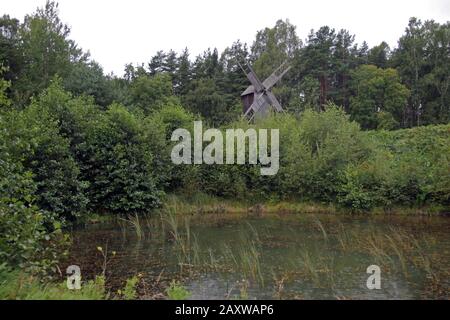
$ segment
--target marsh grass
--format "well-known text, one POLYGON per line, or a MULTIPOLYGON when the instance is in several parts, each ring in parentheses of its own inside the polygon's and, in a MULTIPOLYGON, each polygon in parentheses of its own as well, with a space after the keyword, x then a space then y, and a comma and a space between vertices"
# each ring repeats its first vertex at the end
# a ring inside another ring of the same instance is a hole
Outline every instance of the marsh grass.
POLYGON ((262 286, 264 286, 264 278, 262 273, 261 260, 261 246, 258 234, 256 230, 251 224, 247 224, 246 232, 240 231, 237 244, 232 247, 226 244, 223 247, 222 252, 222 256, 225 264, 229 265, 231 269, 237 272, 241 272, 244 277, 255 281, 262 286))
POLYGON ((281 300, 285 295, 285 285, 292 282, 296 277, 296 273, 292 271, 289 271, 277 272, 274 270, 272 270, 272 276, 274 288, 273 298, 281 300))
POLYGON ((254 241, 249 241, 246 243, 241 245, 237 248, 232 249, 229 245, 225 245, 222 252, 223 257, 226 264, 230 265, 231 269, 236 272, 241 272, 243 277, 248 278, 257 282, 262 285, 264 285, 264 279, 261 272, 261 268, 260 255, 256 245, 255 245, 254 241))
POLYGON ((314 221, 315 223, 321 232, 323 236, 323 239, 326 241, 328 241, 328 235, 321 221, 316 217, 315 216, 314 221))
POLYGON ((349 233, 343 228, 339 227, 336 235, 335 235, 337 242, 344 252, 358 252, 372 257, 378 265, 382 266, 386 272, 400 273, 406 279, 410 278, 412 272, 418 272, 424 275, 425 278, 430 280, 432 287, 439 287, 446 274, 437 268, 443 264, 436 260, 434 255, 436 242, 433 235, 408 231, 403 228, 391 226, 384 230, 374 230, 372 229, 349 233))
POLYGON ((144 227, 141 222, 141 220, 137 214, 133 215, 128 215, 126 219, 122 218, 119 219, 121 220, 128 223, 132 226, 134 230, 138 240, 141 240, 145 238, 145 232, 144 227))
POLYGON ((339 223, 335 237, 337 243, 338 243, 340 251, 344 253, 348 253, 352 248, 352 241, 351 234, 347 231, 342 223, 339 223))
POLYGON ((192 195, 174 194, 167 195, 164 204, 164 206, 161 211, 164 212, 173 212, 179 215, 208 214, 242 213, 246 212, 247 204, 243 201, 238 201, 227 199, 222 199, 208 195, 204 193, 196 193, 192 195))
POLYGON ((190 218, 186 216, 178 217, 175 211, 171 211, 163 217, 163 221, 167 227, 171 240, 173 241, 174 249, 180 270, 181 273, 187 269, 201 266, 200 251, 197 235, 192 233, 191 229, 190 218), (182 219, 182 224, 180 225, 179 219, 182 219))
POLYGON ((317 287, 321 287, 321 284, 318 267, 314 261, 310 253, 307 249, 303 248, 299 251, 300 257, 300 263, 301 269, 306 277, 312 281, 317 287))

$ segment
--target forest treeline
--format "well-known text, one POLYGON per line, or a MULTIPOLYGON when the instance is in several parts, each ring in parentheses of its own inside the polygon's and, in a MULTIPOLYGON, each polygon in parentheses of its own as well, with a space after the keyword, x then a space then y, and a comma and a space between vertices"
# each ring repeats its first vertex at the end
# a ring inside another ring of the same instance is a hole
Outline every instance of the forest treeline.
POLYGON ((0 20, 0 55, 2 66, 0 90, 0 260, 11 266, 25 265, 33 270, 53 269, 59 257, 57 248, 65 238, 62 228, 93 213, 123 215, 149 212, 161 205, 165 194, 175 192, 202 192, 219 197, 258 201, 281 200, 310 201, 337 205, 353 212, 366 212, 378 207, 388 212, 398 206, 433 207, 438 211, 448 210, 450 195, 450 169, 449 80, 449 24, 411 20, 397 47, 391 51, 385 43, 370 49, 364 44, 357 46, 349 32, 324 27, 312 32, 304 44, 296 35, 295 27, 287 21, 278 21, 274 27, 259 31, 251 48, 237 41, 220 55, 217 50, 209 50, 191 62, 188 52, 160 52, 146 64, 138 66, 126 65, 124 78, 103 74, 102 69, 69 38, 69 28, 58 18, 57 5, 48 1, 46 6, 25 17, 23 22, 5 15, 0 20), (171 135, 176 128, 191 128, 194 120, 200 118, 220 128, 237 127, 280 128, 280 171, 273 177, 261 176, 258 165, 212 165, 176 166, 170 161, 171 135), (287 58, 293 68, 273 91, 289 112, 249 124, 241 115, 240 93, 249 84, 237 62, 243 59, 251 62, 260 78, 267 76, 287 58))
POLYGON ((273 91, 286 109, 297 114, 307 109, 322 110, 329 101, 343 107, 352 120, 359 122, 363 129, 396 129, 431 124, 447 123, 450 118, 450 22, 441 24, 431 20, 423 22, 415 18, 411 18, 395 48, 391 48, 384 42, 371 48, 364 42, 360 44, 355 43, 355 36, 347 30, 324 26, 317 30, 312 30, 305 41, 298 37, 295 26, 288 21, 278 20, 274 26, 258 31, 255 39, 251 45, 236 41, 220 53, 215 49, 208 49, 198 57, 191 57, 187 47, 183 52, 161 51, 140 65, 126 64, 123 77, 104 74, 100 65, 96 62, 70 38, 70 28, 59 19, 56 2, 48 2, 46 6, 27 16, 21 21, 5 14, 0 20, 0 60, 3 70, 3 78, 11 83, 6 93, 15 107, 25 107, 31 99, 47 87, 56 74, 63 79, 64 88, 75 95, 83 94, 93 96, 97 104, 105 108, 115 101, 131 108, 141 108, 148 114, 164 105, 168 101, 180 103, 188 110, 217 125, 237 119, 241 113, 240 94, 249 83, 237 63, 247 61, 252 64, 259 77, 264 79, 285 60, 293 67, 273 91))

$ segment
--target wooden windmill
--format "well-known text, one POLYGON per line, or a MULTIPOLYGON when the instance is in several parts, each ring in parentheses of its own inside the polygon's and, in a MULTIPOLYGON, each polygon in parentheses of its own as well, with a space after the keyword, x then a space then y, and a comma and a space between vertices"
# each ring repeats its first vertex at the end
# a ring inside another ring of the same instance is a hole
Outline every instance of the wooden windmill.
POLYGON ((281 79, 283 75, 287 73, 291 67, 289 66, 286 67, 286 62, 284 62, 266 79, 262 83, 259 79, 249 64, 246 64, 246 70, 239 64, 249 80, 251 84, 241 95, 241 97, 244 107, 244 115, 251 121, 257 114, 266 115, 271 105, 276 112, 283 112, 284 110, 279 102, 271 91, 271 88, 281 79))

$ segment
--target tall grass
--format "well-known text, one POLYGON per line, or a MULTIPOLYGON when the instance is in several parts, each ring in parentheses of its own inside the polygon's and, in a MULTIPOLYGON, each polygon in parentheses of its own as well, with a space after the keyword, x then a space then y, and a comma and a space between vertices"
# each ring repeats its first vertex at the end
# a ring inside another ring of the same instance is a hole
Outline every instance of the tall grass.
POLYGON ((199 252, 200 250, 197 238, 197 236, 191 232, 190 217, 182 216, 183 224, 181 227, 179 224, 179 219, 174 211, 169 211, 163 218, 163 222, 167 225, 170 237, 173 241, 176 257, 181 271, 182 273, 185 267, 192 267, 200 265, 200 256, 199 252))
POLYGON ((120 218, 122 220, 129 223, 133 228, 138 239, 139 240, 141 240, 145 238, 145 232, 141 223, 141 221, 138 215, 136 213, 133 217, 133 215, 128 215, 128 217, 126 219, 120 218))

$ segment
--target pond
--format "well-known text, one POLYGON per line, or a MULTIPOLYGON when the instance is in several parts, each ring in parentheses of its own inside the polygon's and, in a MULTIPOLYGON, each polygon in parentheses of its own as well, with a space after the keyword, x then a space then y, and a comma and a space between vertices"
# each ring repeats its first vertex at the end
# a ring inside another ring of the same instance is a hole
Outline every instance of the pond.
POLYGON ((124 283, 125 279, 138 274, 141 280, 139 287, 140 298, 163 298, 164 290, 173 279, 180 281, 191 293, 190 299, 448 299, 450 295, 450 219, 446 217, 360 216, 326 214, 281 214, 275 215, 252 216, 231 214, 220 214, 185 216, 141 217, 109 223, 92 225, 73 231, 73 242, 68 263, 81 266, 83 280, 105 272, 108 286, 113 295, 124 283), (368 289, 367 281, 371 274, 367 273, 367 268, 372 265, 380 266, 381 289, 368 289))

